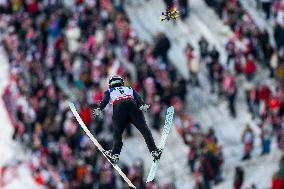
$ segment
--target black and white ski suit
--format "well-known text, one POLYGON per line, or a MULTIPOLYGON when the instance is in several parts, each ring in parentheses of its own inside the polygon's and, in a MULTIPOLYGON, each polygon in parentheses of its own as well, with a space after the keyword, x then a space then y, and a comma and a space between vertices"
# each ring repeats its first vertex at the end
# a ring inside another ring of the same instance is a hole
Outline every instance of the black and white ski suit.
POLYGON ((113 115, 112 119, 113 123, 113 143, 112 154, 120 154, 123 144, 122 139, 122 135, 126 127, 129 127, 131 123, 136 127, 143 136, 150 152, 157 150, 152 134, 147 125, 143 114, 139 107, 145 104, 143 100, 137 92, 130 87, 123 86, 121 87, 117 87, 111 88, 104 93, 104 98, 97 108, 103 110, 110 101, 113 105, 113 115))

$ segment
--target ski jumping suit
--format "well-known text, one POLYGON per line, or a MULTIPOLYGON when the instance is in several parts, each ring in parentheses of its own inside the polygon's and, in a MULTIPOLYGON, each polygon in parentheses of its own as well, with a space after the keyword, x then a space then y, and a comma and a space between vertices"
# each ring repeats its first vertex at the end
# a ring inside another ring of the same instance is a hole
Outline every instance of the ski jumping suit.
POLYGON ((113 115, 112 119, 113 123, 113 143, 112 154, 120 154, 123 144, 122 139, 122 135, 125 128, 130 126, 130 123, 134 124, 134 125, 144 137, 145 141, 150 152, 157 150, 155 143, 150 130, 147 125, 144 116, 142 112, 139 108, 140 106, 145 104, 143 100, 137 92, 130 87, 120 86, 122 87, 117 87, 111 88, 104 93, 104 98, 97 108, 103 110, 110 101, 113 105, 113 115))

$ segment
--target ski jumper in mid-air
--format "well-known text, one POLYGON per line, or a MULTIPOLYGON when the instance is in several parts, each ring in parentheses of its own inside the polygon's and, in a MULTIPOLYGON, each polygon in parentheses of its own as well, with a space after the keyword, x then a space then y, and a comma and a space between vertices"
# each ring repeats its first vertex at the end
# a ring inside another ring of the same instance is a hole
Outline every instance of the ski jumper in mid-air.
POLYGON ((143 136, 150 152, 155 161, 159 160, 162 153, 162 149, 157 148, 157 147, 152 136, 152 134, 146 123, 145 118, 142 111, 146 112, 149 109, 150 105, 147 105, 136 91, 130 87, 124 85, 124 81, 121 77, 117 76, 113 76, 109 81, 109 89, 104 93, 104 97, 98 107, 93 110, 94 116, 99 116, 108 103, 111 102, 113 106, 113 118, 112 116, 113 124, 113 145, 112 150, 105 151, 103 152, 113 164, 117 164, 119 159, 119 155, 121 151, 123 145, 122 138, 123 133, 126 127, 129 127, 131 122, 136 127, 143 136))

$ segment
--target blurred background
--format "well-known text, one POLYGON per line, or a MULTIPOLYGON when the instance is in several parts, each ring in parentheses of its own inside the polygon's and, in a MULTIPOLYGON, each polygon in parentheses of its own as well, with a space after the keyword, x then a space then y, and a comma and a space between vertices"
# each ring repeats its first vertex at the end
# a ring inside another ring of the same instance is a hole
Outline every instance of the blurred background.
POLYGON ((151 106, 150 111, 146 114, 147 122, 153 133, 156 143, 159 141, 167 107, 173 105, 175 110, 174 128, 170 134, 155 181, 146 185, 145 181, 152 159, 141 136, 134 127, 129 127, 125 133, 124 142, 119 165, 135 185, 140 189, 284 189, 284 0, 83 0, 0 0, 0 89, 1 93, 0 110, 0 189, 127 189, 126 185, 81 129, 68 108, 68 101, 74 101, 83 121, 103 146, 108 149, 112 143, 112 107, 108 106, 101 117, 94 120, 92 116, 92 107, 99 103, 107 86, 108 79, 114 75, 120 75, 125 78, 127 85, 133 86, 151 106), (179 20, 160 22, 161 13, 165 11, 167 6, 176 6, 180 13, 179 20))

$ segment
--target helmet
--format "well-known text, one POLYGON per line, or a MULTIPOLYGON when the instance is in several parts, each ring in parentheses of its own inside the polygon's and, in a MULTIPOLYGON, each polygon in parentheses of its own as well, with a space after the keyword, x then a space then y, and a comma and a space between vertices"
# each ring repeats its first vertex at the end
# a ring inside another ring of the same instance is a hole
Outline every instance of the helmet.
POLYGON ((118 76, 113 76, 109 81, 109 88, 117 87, 124 86, 124 79, 123 81, 122 77, 118 76))

